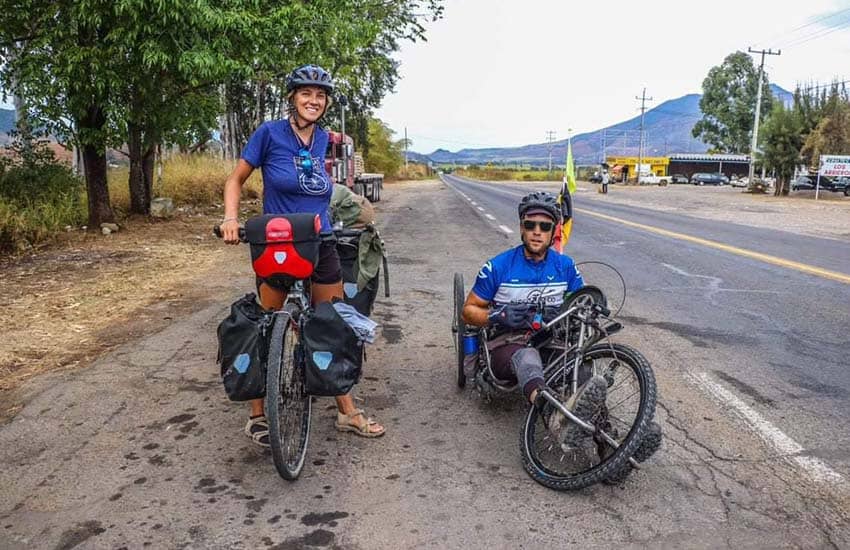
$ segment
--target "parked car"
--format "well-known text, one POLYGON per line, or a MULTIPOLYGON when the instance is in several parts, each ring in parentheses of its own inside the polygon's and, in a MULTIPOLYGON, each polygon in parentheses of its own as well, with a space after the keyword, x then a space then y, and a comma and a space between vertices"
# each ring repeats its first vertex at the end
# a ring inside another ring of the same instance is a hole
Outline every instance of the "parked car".
POLYGON ((734 176, 730 179, 729 183, 732 187, 739 188, 747 188, 749 185, 749 178, 745 176, 740 178, 734 176))
POLYGON ((799 176, 791 182, 791 191, 806 190, 814 190, 815 186, 815 180, 808 176, 799 176))
POLYGON ((703 185, 707 184, 720 186, 729 183, 729 178, 723 174, 717 173, 695 173, 691 178, 690 182, 695 185, 703 185))
MULTIPOLYGON (((819 186, 820 189, 834 192, 846 192, 848 182, 850 178, 846 177, 838 177, 834 178, 823 176, 820 177, 819 186)), ((817 179, 814 183, 818 184, 817 179)))
POLYGON ((588 181, 591 183, 601 183, 602 181, 602 176, 598 171, 591 176, 590 177, 588 181))
POLYGON ((688 177, 682 174, 675 174, 671 176, 670 177, 670 183, 675 184, 686 184, 690 182, 688 177))

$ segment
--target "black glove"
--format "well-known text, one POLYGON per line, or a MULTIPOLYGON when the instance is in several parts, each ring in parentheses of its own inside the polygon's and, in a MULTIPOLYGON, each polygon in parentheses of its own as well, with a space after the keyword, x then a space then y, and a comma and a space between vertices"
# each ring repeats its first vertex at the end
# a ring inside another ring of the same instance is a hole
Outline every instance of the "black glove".
POLYGON ((533 315, 534 309, 530 304, 507 304, 493 308, 488 316, 488 319, 491 325, 500 325, 514 330, 526 328, 530 326, 530 319, 533 315))

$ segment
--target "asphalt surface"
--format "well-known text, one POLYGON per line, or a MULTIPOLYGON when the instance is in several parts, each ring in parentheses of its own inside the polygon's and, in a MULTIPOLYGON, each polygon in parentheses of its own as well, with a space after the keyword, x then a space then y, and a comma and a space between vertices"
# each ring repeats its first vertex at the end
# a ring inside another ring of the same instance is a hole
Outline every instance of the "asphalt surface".
POLYGON ((515 398, 487 405, 472 391, 457 391, 450 334, 452 273, 463 272, 469 282, 484 260, 518 242, 516 233, 506 234, 498 225, 515 225, 516 190, 452 181, 389 185, 377 210, 390 255, 392 297, 379 297, 373 317, 382 324, 380 340, 369 350, 367 367, 357 393, 367 411, 388 426, 387 436, 369 441, 333 430, 333 402, 321 398, 315 405, 307 464, 300 479, 290 484, 277 476, 268 453, 254 447, 241 431, 248 414, 244 405, 227 402, 217 377, 214 330, 232 300, 251 289, 252 280, 244 247, 223 249, 219 276, 210 279, 209 292, 221 301, 172 324, 168 329, 114 351, 83 370, 39 376, 25 388, 26 405, 12 422, 0 427, 0 548, 536 548, 541 546, 599 548, 841 548, 850 545, 845 481, 817 482, 804 468, 758 436, 718 398, 706 392, 692 373, 706 373, 739 395, 839 473, 845 473, 842 451, 843 421, 829 404, 842 399, 817 385, 841 382, 838 328, 825 328, 814 338, 804 325, 816 318, 839 323, 848 292, 842 285, 711 251, 688 247, 587 216, 569 244, 578 260, 601 259, 616 265, 629 284, 622 341, 639 347, 653 363, 661 393, 657 417, 667 436, 663 448, 621 487, 596 486, 576 493, 556 493, 534 483, 521 468, 518 442, 525 405, 515 398), (458 193, 479 193, 483 213, 458 193), (832 435, 817 433, 832 422, 832 435), (810 424, 793 429, 806 416, 810 424), (805 282, 806 294, 793 290, 805 282))

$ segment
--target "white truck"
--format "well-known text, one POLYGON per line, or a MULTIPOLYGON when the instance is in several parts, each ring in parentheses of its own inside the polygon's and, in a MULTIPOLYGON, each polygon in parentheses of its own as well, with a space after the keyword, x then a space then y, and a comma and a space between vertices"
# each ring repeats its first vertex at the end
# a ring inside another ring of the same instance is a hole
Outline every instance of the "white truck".
POLYGON ((650 172, 640 174, 637 182, 641 185, 655 185, 664 186, 668 185, 670 180, 669 176, 659 176, 650 172))

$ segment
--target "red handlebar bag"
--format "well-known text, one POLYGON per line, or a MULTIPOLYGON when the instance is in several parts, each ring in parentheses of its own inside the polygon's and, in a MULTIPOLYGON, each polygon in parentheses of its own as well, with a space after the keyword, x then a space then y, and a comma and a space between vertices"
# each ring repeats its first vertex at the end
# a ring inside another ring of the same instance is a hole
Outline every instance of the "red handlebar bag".
POLYGON ((319 216, 311 213, 297 213, 295 214, 276 214, 259 216, 248 219, 245 225, 246 237, 250 245, 253 268, 257 276, 266 279, 274 279, 290 282, 297 279, 306 279, 310 277, 318 260, 321 224, 319 216))

